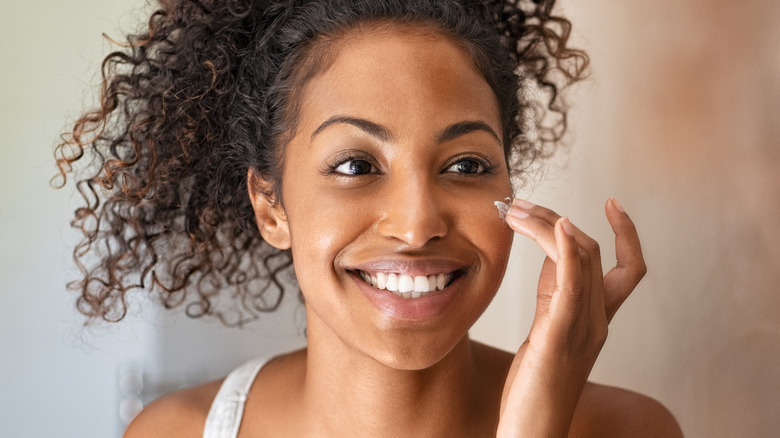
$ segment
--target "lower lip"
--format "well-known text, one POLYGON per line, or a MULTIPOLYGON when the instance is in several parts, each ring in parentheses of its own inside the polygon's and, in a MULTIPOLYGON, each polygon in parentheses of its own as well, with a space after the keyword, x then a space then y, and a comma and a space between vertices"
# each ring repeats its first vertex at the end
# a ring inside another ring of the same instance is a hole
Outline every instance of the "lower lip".
POLYGON ((462 274, 454 279, 445 289, 431 293, 422 297, 410 299, 402 298, 387 290, 376 289, 362 280, 356 273, 350 273, 358 287, 370 303, 381 312, 393 318, 412 320, 422 320, 434 318, 443 314, 445 310, 457 294, 463 279, 462 274))

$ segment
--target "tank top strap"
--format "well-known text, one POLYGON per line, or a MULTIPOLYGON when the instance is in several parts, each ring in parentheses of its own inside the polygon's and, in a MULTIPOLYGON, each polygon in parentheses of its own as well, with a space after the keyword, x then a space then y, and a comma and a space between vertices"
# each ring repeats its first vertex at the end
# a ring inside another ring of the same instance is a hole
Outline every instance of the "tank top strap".
POLYGON ((212 404, 206 421, 203 438, 233 438, 237 437, 243 415, 245 403, 251 387, 259 371, 267 362, 268 358, 258 358, 245 363, 231 372, 223 382, 212 404))

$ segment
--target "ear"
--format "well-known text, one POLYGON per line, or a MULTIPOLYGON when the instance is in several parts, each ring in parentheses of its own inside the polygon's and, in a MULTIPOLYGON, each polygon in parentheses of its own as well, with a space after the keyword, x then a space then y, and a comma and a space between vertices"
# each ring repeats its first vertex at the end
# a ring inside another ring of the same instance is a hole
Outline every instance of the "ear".
POLYGON ((274 199, 273 190, 273 183, 265 179, 251 167, 247 176, 247 183, 250 200, 253 207, 258 228, 264 240, 276 248, 283 250, 289 249, 291 245, 290 238, 289 226, 285 212, 281 204, 274 199))

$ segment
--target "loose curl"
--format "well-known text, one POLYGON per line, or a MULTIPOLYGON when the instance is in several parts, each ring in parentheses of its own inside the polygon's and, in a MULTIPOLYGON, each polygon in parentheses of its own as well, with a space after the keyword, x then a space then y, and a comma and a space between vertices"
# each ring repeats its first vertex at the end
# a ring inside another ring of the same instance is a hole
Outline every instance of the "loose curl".
POLYGON ((566 19, 552 15, 554 0, 516 1, 440 0, 376 0, 360 2, 341 0, 177 0, 161 2, 162 8, 152 14, 146 31, 128 36, 128 43, 103 59, 100 106, 83 114, 55 149, 60 188, 77 164, 86 176, 75 183, 86 204, 76 210, 72 225, 84 234, 73 255, 83 277, 68 286, 80 294, 76 308, 91 320, 119 321, 126 315, 131 290, 148 290, 169 309, 186 303, 186 314, 195 317, 212 314, 228 325, 241 324, 279 306, 286 288, 294 284, 291 252, 275 249, 261 238, 248 197, 247 174, 250 168, 275 184, 268 196, 282 203, 280 183, 286 139, 295 131, 301 86, 334 57, 339 41, 352 31, 385 22, 427 26, 449 36, 466 50, 498 98, 503 125, 505 152, 513 176, 521 175, 536 159, 550 156, 567 128, 567 110, 560 91, 585 75, 589 61, 583 52, 567 47, 571 25, 566 19))

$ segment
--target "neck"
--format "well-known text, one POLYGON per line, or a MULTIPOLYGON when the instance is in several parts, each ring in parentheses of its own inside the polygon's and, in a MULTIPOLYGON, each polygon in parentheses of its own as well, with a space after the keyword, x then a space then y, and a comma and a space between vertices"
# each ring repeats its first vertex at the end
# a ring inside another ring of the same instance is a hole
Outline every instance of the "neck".
POLYGON ((487 402, 492 393, 484 381, 484 370, 480 371, 471 343, 466 335, 451 351, 432 365, 415 369, 404 362, 404 358, 381 360, 364 353, 345 343, 319 321, 309 318, 309 343, 304 393, 304 402, 308 412, 313 413, 311 426, 316 428, 317 436, 370 436, 374 437, 391 436, 477 436, 476 430, 485 432, 485 419, 491 420, 498 407, 498 399, 495 404, 487 402))

